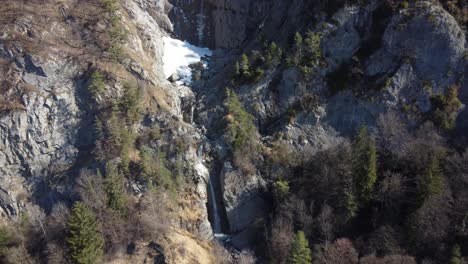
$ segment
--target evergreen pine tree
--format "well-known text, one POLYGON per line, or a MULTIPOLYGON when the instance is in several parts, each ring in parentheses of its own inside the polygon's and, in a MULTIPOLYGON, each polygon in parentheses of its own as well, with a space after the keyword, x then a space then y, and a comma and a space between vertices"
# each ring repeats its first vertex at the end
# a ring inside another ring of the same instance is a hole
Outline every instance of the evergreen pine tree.
POLYGON ((298 66, 299 65, 303 55, 303 40, 302 36, 298 31, 295 35, 295 40, 293 54, 292 62, 294 66, 298 66))
POLYGON ((91 209, 89 208, 81 202, 76 202, 72 209, 71 215, 67 223, 67 243, 70 250, 71 256, 74 261, 79 264, 92 264, 97 263, 103 255, 104 240, 98 229, 97 221, 91 209))
MULTIPOLYGON (((122 123, 119 117, 119 108, 117 104, 113 104, 111 110, 110 117, 108 118, 106 126, 109 133, 109 142, 110 146, 109 147, 116 150, 120 149, 122 142, 121 136, 120 133, 122 127, 122 123)), ((121 153, 111 153, 111 155, 119 154, 121 153)))
POLYGON ((359 206, 365 206, 372 197, 372 193, 377 179, 377 157, 375 144, 368 134, 367 128, 364 124, 360 130, 357 138, 353 146, 353 173, 358 199, 359 206))
POLYGON ((351 191, 347 190, 344 192, 345 200, 346 214, 348 218, 352 218, 356 216, 358 209, 358 207, 356 203, 356 199, 354 195, 351 191))
POLYGON ((105 138, 105 134, 103 124, 101 120, 96 115, 95 122, 95 144, 96 146, 94 150, 94 156, 95 154, 97 161, 101 161, 105 160, 106 156, 106 150, 104 142, 105 138))
POLYGON ((240 65, 238 61, 237 60, 234 67, 234 71, 235 77, 236 79, 240 77, 241 73, 240 69, 240 65))
POLYGON ((250 65, 249 60, 246 54, 243 54, 241 58, 240 67, 242 76, 245 78, 249 78, 251 74, 250 73, 250 65))
POLYGON ((423 204, 430 195, 436 194, 440 192, 442 188, 442 179, 440 166, 438 157, 433 156, 430 161, 430 163, 427 169, 425 174, 421 177, 418 183, 419 201, 419 205, 423 204))
POLYGON ((459 245, 457 243, 452 249, 451 257, 450 260, 450 264, 460 264, 462 263, 461 254, 461 249, 459 245))
POLYGON ((280 60, 281 59, 282 51, 280 47, 274 42, 272 42, 264 49, 266 49, 265 62, 266 66, 269 67, 276 65, 280 60))
POLYGON ((231 118, 227 125, 227 129, 226 133, 230 141, 233 148, 238 149, 242 148, 249 138, 253 135, 255 130, 254 119, 252 115, 245 110, 239 98, 236 93, 228 89, 226 90, 227 98, 225 102, 225 106, 228 114, 231 118))
POLYGON ((123 95, 119 102, 119 109, 121 113, 125 118, 129 126, 133 125, 139 119, 140 115, 139 100, 140 102, 140 93, 138 87, 129 83, 125 83, 123 86, 123 95))
POLYGON ((106 177, 104 183, 104 189, 106 193, 107 202, 107 206, 112 209, 121 214, 125 214, 127 205, 126 204, 126 196, 124 186, 124 178, 122 174, 116 165, 110 162, 106 163, 106 177))
POLYGON ((306 38, 304 42, 305 64, 307 66, 317 66, 318 63, 322 56, 321 47, 321 42, 320 35, 317 33, 313 33, 315 32, 308 31, 306 34, 306 38))
POLYGON ((287 262, 289 264, 311 264, 312 260, 311 251, 309 247, 309 243, 306 238, 304 232, 300 231, 296 234, 294 241, 292 243, 289 256, 287 262))

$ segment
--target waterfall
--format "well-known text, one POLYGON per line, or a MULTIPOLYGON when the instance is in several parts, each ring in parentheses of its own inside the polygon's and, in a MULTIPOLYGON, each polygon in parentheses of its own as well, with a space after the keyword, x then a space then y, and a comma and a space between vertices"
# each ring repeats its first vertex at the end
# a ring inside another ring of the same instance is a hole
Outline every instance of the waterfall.
POLYGON ((213 185, 213 180, 210 176, 210 178, 208 181, 210 196, 211 205, 213 213, 212 212, 213 221, 212 226, 214 234, 216 238, 216 235, 221 233, 221 221, 219 216, 220 212, 218 211, 218 207, 216 199, 215 191, 213 185))
POLYGON ((212 225, 213 233, 215 238, 222 238, 226 235, 222 234, 221 220, 220 216, 221 212, 219 211, 217 198, 214 184, 213 179, 205 165, 203 163, 203 146, 204 145, 200 144, 197 150, 197 154, 198 160, 197 165, 196 163, 195 168, 200 174, 205 175, 208 180, 207 187, 209 202, 208 200, 208 205, 210 206, 212 218, 212 225))
POLYGON ((190 116, 189 120, 190 124, 193 124, 194 120, 194 116, 195 106, 192 104, 190 108, 190 116))
POLYGON ((196 15, 197 19, 197 29, 198 41, 199 41, 198 45, 203 45, 204 36, 204 32, 206 24, 205 19, 206 21, 206 17, 204 14, 204 0, 201 0, 200 3, 200 12, 196 15))

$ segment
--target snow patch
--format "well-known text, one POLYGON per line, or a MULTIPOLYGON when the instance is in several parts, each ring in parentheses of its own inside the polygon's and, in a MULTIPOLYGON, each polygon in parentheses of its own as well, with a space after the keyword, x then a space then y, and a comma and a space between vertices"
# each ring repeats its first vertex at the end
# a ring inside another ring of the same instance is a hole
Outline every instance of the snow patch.
POLYGON ((164 45, 164 56, 163 54, 164 72, 167 79, 174 74, 177 74, 180 79, 177 84, 190 84, 192 80, 192 72, 189 66, 191 64, 199 62, 204 58, 213 54, 208 48, 201 48, 190 44, 186 42, 168 37, 163 37, 164 45))
POLYGON ((195 169, 199 176, 201 176, 205 178, 205 177, 209 176, 209 172, 207 168, 203 164, 201 161, 199 161, 194 165, 195 169))

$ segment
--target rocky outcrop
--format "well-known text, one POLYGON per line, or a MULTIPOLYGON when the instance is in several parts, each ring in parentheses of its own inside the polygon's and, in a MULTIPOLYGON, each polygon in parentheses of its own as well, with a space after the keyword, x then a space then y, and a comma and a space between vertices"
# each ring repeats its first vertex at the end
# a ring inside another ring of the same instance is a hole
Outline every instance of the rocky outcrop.
POLYGON ((77 79, 80 75, 80 66, 75 62, 58 54, 50 54, 47 59, 36 56, 21 51, 15 51, 2 47, 0 57, 14 63, 13 70, 20 79, 17 85, 28 85, 31 90, 22 97, 24 111, 14 111, 0 115, 0 178, 2 191, 10 194, 7 204, 1 205, 12 209, 5 211, 9 217, 14 217, 19 210, 18 206, 20 194, 30 196, 30 191, 25 187, 21 187, 22 184, 34 185, 45 182, 50 175, 62 173, 64 169, 70 168, 78 157, 79 149, 91 144, 89 131, 83 130, 85 126, 90 124, 90 120, 83 111, 82 100, 78 92, 84 88, 77 79))
POLYGON ((230 232, 236 233, 244 229, 248 226, 258 217, 263 215, 265 208, 265 202, 261 196, 261 194, 265 187, 265 182, 260 176, 254 175, 246 175, 239 171, 234 169, 229 162, 225 162, 223 166, 221 177, 222 183, 223 197, 230 228, 230 232))
POLYGON ((392 56, 399 57, 406 56, 406 58, 411 60, 418 74, 422 77, 433 81, 437 83, 443 83, 446 78, 449 71, 458 71, 457 64, 464 55, 466 41, 465 34, 453 17, 440 6, 431 4, 430 2, 419 2, 414 9, 400 11, 402 12, 393 18, 383 37, 384 49, 392 56))
POLYGON ((266 189, 266 185, 265 181, 261 176, 255 175, 247 175, 238 170, 233 169, 232 165, 228 162, 224 162, 221 173, 221 184, 225 209, 229 226, 229 234, 233 234, 232 241, 235 247, 240 248, 245 248, 256 239, 255 230, 255 222, 262 218, 266 214, 267 205, 263 194, 266 189))

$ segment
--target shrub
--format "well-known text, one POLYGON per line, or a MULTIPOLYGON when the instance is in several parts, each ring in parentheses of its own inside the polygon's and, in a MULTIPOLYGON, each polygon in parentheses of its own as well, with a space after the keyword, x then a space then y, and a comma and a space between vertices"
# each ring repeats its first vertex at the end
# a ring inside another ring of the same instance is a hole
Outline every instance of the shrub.
POLYGON ((380 88, 379 90, 387 90, 390 86, 392 82, 392 79, 391 78, 387 78, 383 84, 380 88))
POLYGON ((264 70, 260 69, 256 69, 253 74, 252 77, 253 82, 257 82, 261 80, 264 76, 264 70))
POLYGON ((286 198, 288 194, 290 189, 289 184, 287 181, 279 180, 274 183, 274 187, 275 193, 279 200, 282 200, 286 198))
POLYGON ((93 72, 93 73, 91 76, 91 80, 89 86, 88 84, 88 89, 93 96, 95 97, 100 94, 104 92, 106 87, 104 86, 106 85, 105 83, 104 76, 97 70, 93 72))
POLYGON ((459 110, 462 104, 458 98, 458 87, 452 86, 448 91, 446 95, 440 94, 436 94, 431 97, 432 111, 430 118, 434 123, 438 127, 445 130, 452 130, 455 126, 456 118, 459 110))
POLYGON ((4 255, 9 246, 11 246, 12 240, 12 236, 10 232, 10 230, 5 227, 1 227, 0 230, 0 257, 4 255))
POLYGON ((142 168, 142 176, 151 184, 153 183, 157 186, 161 188, 169 191, 173 197, 176 195, 177 187, 176 183, 171 172, 167 167, 166 153, 159 151, 155 152, 148 148, 144 148, 141 152, 141 158, 140 164, 142 168))
POLYGON ((102 4, 105 11, 110 13, 114 13, 114 12, 118 11, 119 7, 119 5, 118 0, 102 0, 102 4))
POLYGON ((119 45, 114 43, 112 44, 111 44, 107 51, 109 53, 111 60, 115 63, 116 63, 120 62, 123 58, 123 54, 122 47, 119 45))

